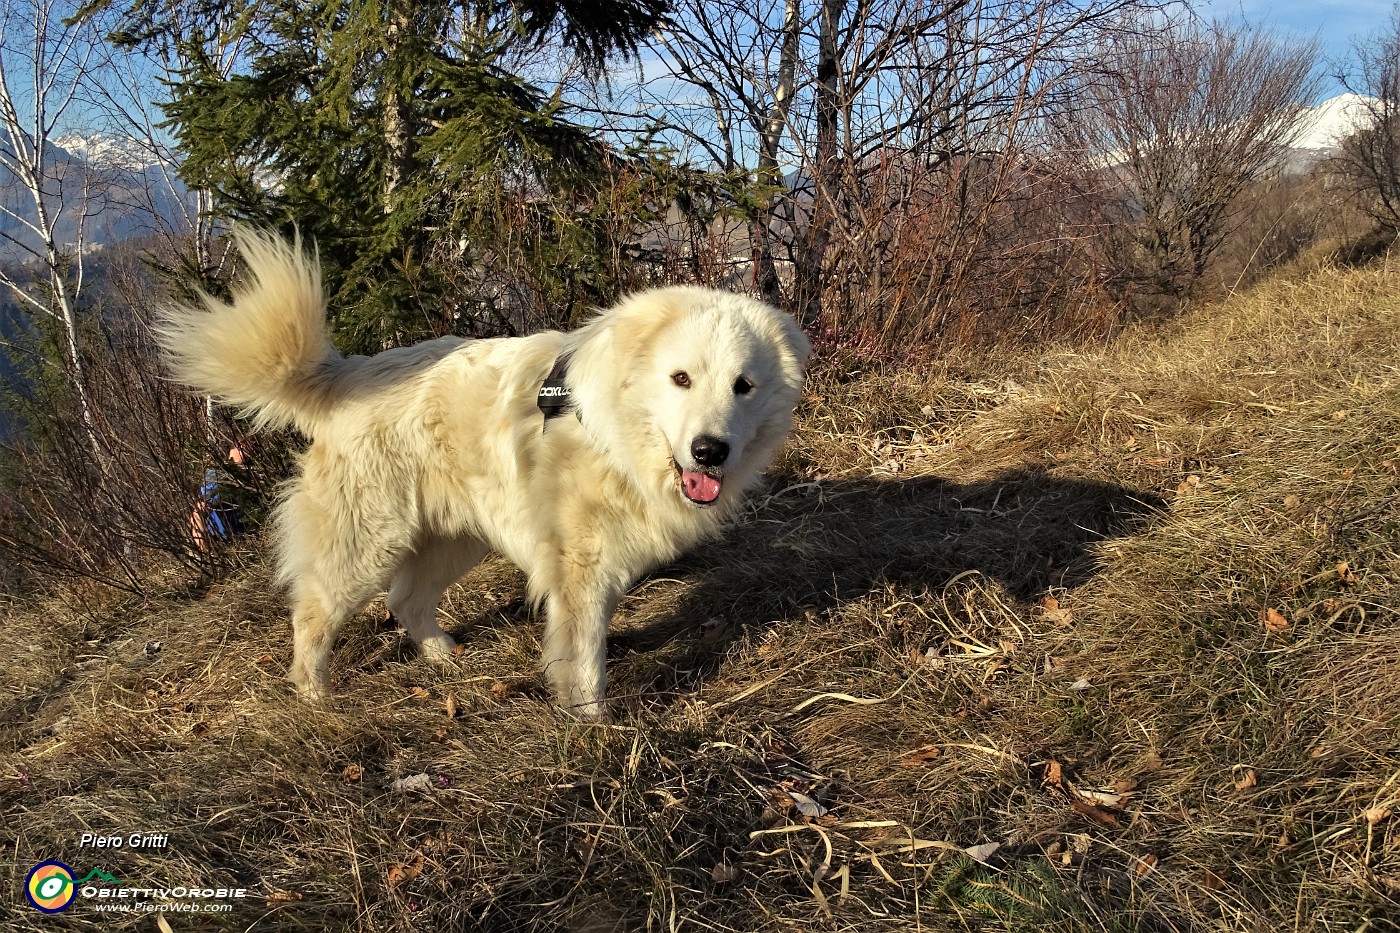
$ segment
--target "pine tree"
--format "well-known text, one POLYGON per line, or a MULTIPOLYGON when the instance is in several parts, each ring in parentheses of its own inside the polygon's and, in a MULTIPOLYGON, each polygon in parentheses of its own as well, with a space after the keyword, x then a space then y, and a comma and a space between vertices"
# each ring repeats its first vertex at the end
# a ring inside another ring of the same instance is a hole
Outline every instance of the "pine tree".
POLYGON ((667 0, 535 0, 513 4, 412 3, 407 0, 278 0, 249 6, 237 20, 248 64, 232 75, 200 55, 199 2, 182 6, 135 4, 119 42, 188 42, 192 65, 175 86, 166 113, 186 155, 182 173, 189 184, 214 191, 221 215, 299 231, 318 245, 339 342, 346 351, 371 351, 466 327, 479 317, 470 306, 474 299, 444 273, 444 267, 480 267, 509 247, 566 279, 563 313, 610 298, 609 283, 578 274, 601 247, 594 234, 560 211, 595 201, 613 160, 584 127, 568 121, 560 104, 504 66, 513 54, 556 46, 595 73, 610 55, 634 53, 638 41, 663 20, 667 0))

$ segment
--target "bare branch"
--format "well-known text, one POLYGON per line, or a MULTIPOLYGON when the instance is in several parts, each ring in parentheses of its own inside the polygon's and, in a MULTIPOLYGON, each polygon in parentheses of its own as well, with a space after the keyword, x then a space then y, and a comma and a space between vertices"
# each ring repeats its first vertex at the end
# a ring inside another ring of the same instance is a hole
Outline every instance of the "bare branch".
POLYGON ((1278 169, 1280 157, 1302 128, 1299 118, 1315 87, 1315 44, 1287 42, 1267 32, 1170 20, 1164 27, 1122 36, 1097 51, 1095 68, 1079 76, 1074 88, 1088 103, 1084 110, 1056 122, 1067 151, 1077 155, 1086 188, 1102 192, 1095 200, 1116 240, 1112 250, 1122 278, 1179 300, 1192 294, 1229 231, 1242 194, 1250 185, 1278 169))

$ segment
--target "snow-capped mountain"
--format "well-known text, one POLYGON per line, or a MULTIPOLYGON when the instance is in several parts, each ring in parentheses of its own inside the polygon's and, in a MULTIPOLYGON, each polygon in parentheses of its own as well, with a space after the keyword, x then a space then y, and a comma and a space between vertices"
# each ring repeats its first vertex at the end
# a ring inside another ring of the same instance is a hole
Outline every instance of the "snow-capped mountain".
MULTIPOLYGON (((1373 118, 1374 109, 1378 102, 1372 98, 1346 92, 1299 112, 1296 122, 1297 136, 1280 154, 1279 164, 1285 173, 1306 173, 1337 154, 1343 141, 1369 125, 1373 118)), ((1101 157, 1098 165, 1105 170, 1114 171, 1126 161, 1122 150, 1116 150, 1101 157)))
MULTIPOLYGON (((181 230, 194 211, 187 192, 170 165, 163 163, 152 147, 133 139, 102 134, 69 133, 52 139, 46 151, 48 166, 47 198, 50 214, 57 222, 56 234, 61 243, 76 246, 80 241, 85 250, 99 249, 108 244, 162 230, 181 230)), ((35 232, 8 211, 14 211, 27 220, 31 196, 21 180, 0 165, 0 262, 23 262, 43 245, 35 232)))
POLYGON ((63 150, 71 157, 80 159, 93 166, 135 172, 140 172, 160 164, 161 156, 150 144, 130 137, 99 133, 84 133, 71 132, 52 139, 54 146, 63 150))
POLYGON ((1291 148, 1325 154, 1332 154, 1346 138, 1365 128, 1372 119, 1372 109, 1377 103, 1376 99, 1350 93, 1346 93, 1325 101, 1306 111, 1299 121, 1300 133, 1291 148))

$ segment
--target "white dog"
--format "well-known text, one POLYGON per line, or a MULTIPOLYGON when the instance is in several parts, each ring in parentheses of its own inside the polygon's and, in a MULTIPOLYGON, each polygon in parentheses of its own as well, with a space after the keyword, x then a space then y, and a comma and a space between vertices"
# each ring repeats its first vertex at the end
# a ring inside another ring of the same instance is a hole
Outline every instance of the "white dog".
POLYGON ((367 357, 344 358, 329 344, 318 264, 295 244, 245 229, 236 235, 249 275, 230 305, 205 297, 205 309, 174 307, 161 312, 156 334, 179 381, 240 409, 262 426, 295 426, 314 440, 279 506, 275 523, 281 582, 291 588, 295 652, 288 676, 308 698, 325 695, 330 648, 343 624, 387 585, 389 610, 429 657, 448 658, 456 644, 435 623, 436 608, 445 589, 495 548, 527 572, 531 599, 546 608, 543 666, 559 702, 586 717, 604 716, 606 631, 617 601, 638 577, 718 530, 789 433, 810 345, 792 318, 744 296, 686 286, 637 293, 574 332, 475 341, 448 337, 367 357))

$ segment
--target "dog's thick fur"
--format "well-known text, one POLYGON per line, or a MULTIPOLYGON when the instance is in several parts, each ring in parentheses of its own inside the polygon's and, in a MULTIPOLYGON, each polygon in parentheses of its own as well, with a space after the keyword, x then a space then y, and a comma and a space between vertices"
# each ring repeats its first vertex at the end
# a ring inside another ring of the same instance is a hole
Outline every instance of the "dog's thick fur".
POLYGON ((448 337, 367 357, 342 358, 329 344, 318 265, 300 247, 271 235, 245 230, 236 235, 249 275, 230 305, 206 297, 205 308, 173 307, 161 312, 156 332, 177 380, 240 409, 262 426, 294 426, 314 440, 277 510, 276 529, 281 581, 291 589, 295 652, 288 677, 310 698, 326 693, 329 652, 341 626, 386 586, 390 610, 428 657, 448 658, 456 644, 435 623, 436 608, 446 588, 495 548, 527 572, 531 597, 546 608, 543 667, 560 703, 587 717, 604 714, 606 630, 615 605, 635 579, 716 531, 789 433, 810 346, 792 318, 750 298, 697 288, 668 288, 636 294, 574 332, 475 341, 448 337), (546 421, 537 405, 537 392, 561 354, 569 354, 566 380, 575 411, 546 421))

